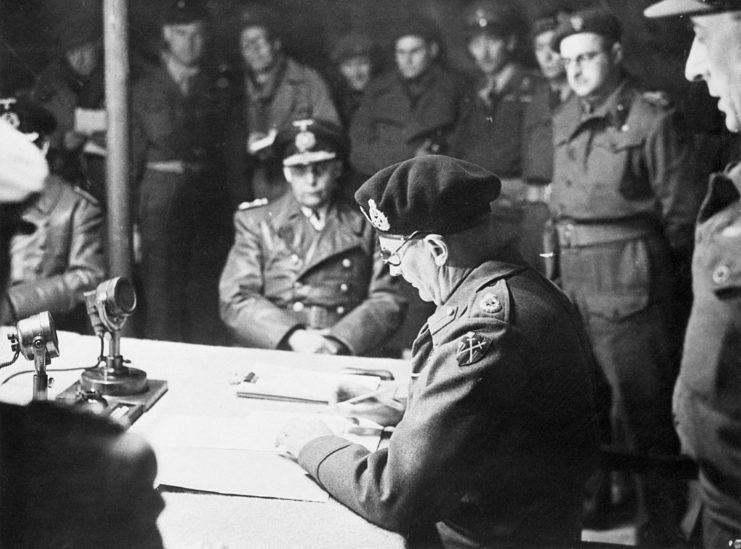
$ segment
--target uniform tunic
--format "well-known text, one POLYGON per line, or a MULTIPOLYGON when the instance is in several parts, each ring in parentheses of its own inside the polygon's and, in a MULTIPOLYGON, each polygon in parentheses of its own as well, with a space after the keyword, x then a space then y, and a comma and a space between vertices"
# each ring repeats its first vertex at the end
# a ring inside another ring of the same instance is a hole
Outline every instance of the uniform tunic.
POLYGON ((25 207, 21 215, 22 231, 17 231, 10 241, 10 273, 7 294, 17 320, 45 311, 55 314, 68 313, 83 301, 83 292, 94 289, 105 276, 105 260, 103 251, 102 230, 103 217, 101 209, 92 197, 75 189, 68 183, 54 174, 47 178, 45 188, 39 197, 25 207))
POLYGON ((699 462, 701 493, 706 515, 714 523, 721 526, 718 538, 709 538, 719 527, 706 524, 706 547, 727 547, 729 540, 741 537, 741 303, 739 296, 741 285, 741 177, 737 165, 725 173, 713 175, 710 190, 699 215, 692 269, 694 301, 686 336, 681 367, 674 394, 675 419, 683 450, 699 462))
POLYGON ((185 96, 162 64, 154 68, 134 85, 132 92, 132 143, 137 203, 137 216, 142 238, 142 255, 141 274, 143 282, 145 309, 144 327, 147 338, 193 341, 193 333, 208 330, 210 325, 218 326, 215 294, 212 314, 200 304, 196 307, 185 291, 189 284, 203 285, 203 296, 210 289, 215 293, 216 281, 228 247, 229 226, 224 178, 220 168, 224 141, 226 91, 204 72, 196 74, 189 95, 185 96))
POLYGON ((238 211, 234 216, 236 239, 221 277, 220 288, 221 316, 240 345, 274 349, 285 345, 286 336, 299 327, 326 329, 328 335, 339 341, 354 355, 368 355, 378 351, 400 323, 404 307, 398 292, 399 282, 392 278, 377 253, 373 229, 358 209, 343 201, 336 202, 328 209, 324 227, 320 232, 315 229, 301 210, 292 193, 288 193, 273 203, 238 211))
MULTIPOLYGON (((613 443, 638 452, 674 453, 678 448, 671 420, 671 393, 678 366, 682 332, 683 304, 678 293, 677 259, 687 257, 691 251, 693 226, 700 188, 692 165, 693 151, 678 114, 659 96, 641 92, 630 80, 624 80, 617 89, 591 112, 583 109, 580 98, 574 95, 557 112, 554 119, 555 169, 551 198, 552 213, 556 216, 560 248, 559 265, 563 289, 576 303, 586 323, 596 358, 610 385, 612 396, 613 443)), ((672 489, 668 480, 647 478, 644 492, 651 524, 669 526, 674 512, 665 491, 672 489)), ((675 535, 667 530, 658 535, 675 535)))
POLYGON ((341 125, 340 119, 332 100, 328 86, 317 72, 289 58, 284 58, 280 63, 273 82, 267 84, 267 89, 259 91, 250 79, 249 75, 245 75, 241 93, 235 94, 230 108, 227 155, 226 159, 229 191, 233 210, 243 201, 264 197, 275 198, 287 189, 282 175, 280 158, 269 149, 255 155, 247 153, 248 136, 253 132, 267 133, 272 130, 279 131, 290 125, 293 121, 312 118, 319 119, 341 125))
POLYGON ((391 437, 388 448, 373 452, 335 436, 320 437, 308 443, 299 454, 299 463, 338 500, 375 524, 405 534, 437 524, 446 546, 467 547, 474 541, 496 545, 497 541, 578 540, 583 483, 596 450, 592 422, 591 354, 585 332, 573 307, 561 292, 531 269, 492 260, 475 268, 428 320, 415 341, 412 356, 413 372, 406 412, 391 437))
POLYGON ((428 139, 438 145, 440 154, 445 154, 448 147, 450 134, 459 116, 459 108, 463 95, 464 89, 461 77, 435 64, 428 71, 413 82, 407 82, 395 71, 379 77, 369 84, 360 105, 354 116, 350 130, 352 146, 351 163, 358 173, 369 176, 390 165, 413 157, 417 149, 428 139))

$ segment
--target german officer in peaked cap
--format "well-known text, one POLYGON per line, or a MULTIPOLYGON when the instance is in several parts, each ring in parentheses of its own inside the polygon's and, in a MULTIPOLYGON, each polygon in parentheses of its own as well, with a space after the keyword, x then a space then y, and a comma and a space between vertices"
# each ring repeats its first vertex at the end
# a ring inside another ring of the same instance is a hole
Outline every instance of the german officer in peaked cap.
MULTIPOLYGON (((412 382, 409 389, 354 404, 337 405, 349 413, 391 418, 395 409, 397 424, 387 448, 373 452, 328 432, 322 425, 309 422, 291 422, 278 439, 331 495, 369 521, 418 541, 433 534, 447 547, 551 547, 579 539, 582 489, 596 448, 592 423, 591 354, 584 330, 573 307, 559 290, 530 268, 509 247, 508 227, 490 212, 489 203, 500 194, 500 179, 476 165, 444 156, 432 155, 400 162, 378 172, 356 191, 356 201, 379 235, 381 253, 394 275, 400 275, 417 288, 421 298, 438 306, 420 332, 412 348, 412 382)), ((353 391, 344 386, 341 398, 353 397, 353 391)))
POLYGON ((347 143, 339 128, 328 122, 316 119, 296 120, 277 135, 276 146, 280 152, 285 176, 292 190, 273 202, 263 199, 243 204, 235 214, 235 242, 221 276, 220 289, 221 315, 239 345, 317 353, 367 355, 377 354, 400 323, 404 309, 404 302, 397 293, 399 284, 392 279, 378 252, 372 226, 355 207, 342 198, 339 189, 347 143))
MULTIPOLYGON (((741 353, 739 347, 741 328, 741 302, 738 297, 741 286, 741 230, 741 171, 737 160, 724 170, 711 176, 709 190, 701 208, 695 233, 695 247, 692 265, 693 305, 685 337, 681 366, 673 396, 674 420, 684 451, 699 464, 700 494, 703 510, 702 524, 704 548, 711 549, 741 546, 741 385, 741 353)), ((741 0, 667 0, 648 7, 645 12, 647 17, 689 16, 696 35, 686 61, 685 76, 692 81, 705 80, 711 95, 718 98, 718 108, 724 113, 727 128, 734 133, 741 133, 741 83, 738 70, 741 60, 741 0)))

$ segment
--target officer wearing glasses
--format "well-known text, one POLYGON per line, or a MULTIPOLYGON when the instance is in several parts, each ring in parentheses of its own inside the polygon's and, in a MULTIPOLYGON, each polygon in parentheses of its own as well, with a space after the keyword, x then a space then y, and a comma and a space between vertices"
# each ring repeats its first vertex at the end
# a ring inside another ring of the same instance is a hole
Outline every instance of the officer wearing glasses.
POLYGON ((434 536, 446 547, 563 547, 579 539, 582 490, 595 451, 591 373, 593 365, 587 337, 573 306, 558 289, 526 265, 511 245, 517 226, 514 221, 501 219, 490 211, 490 202, 500 194, 500 179, 481 167, 445 156, 431 155, 398 163, 378 172, 357 191, 355 199, 378 233, 381 249, 393 275, 401 276, 417 289, 421 298, 437 306, 412 345, 412 385, 357 399, 359 391, 351 386, 338 388, 339 409, 350 415, 363 415, 385 424, 397 423, 388 447, 374 452, 330 433, 322 423, 296 420, 285 426, 278 440, 332 496, 371 522, 410 537, 410 546, 433 547, 434 536))
MULTIPOLYGON (((550 205, 556 224, 560 248, 559 265, 563 290, 573 299, 584 318, 596 358, 611 388, 612 444, 636 452, 674 453, 678 450, 671 417, 672 386, 678 368, 687 293, 681 294, 680 268, 688 269, 693 243, 693 228, 701 192, 696 175, 691 136, 685 131, 682 118, 661 93, 644 91, 624 70, 619 20, 602 10, 582 10, 563 21, 553 37, 553 49, 561 54, 573 94, 554 115, 554 176, 550 205)), ((657 545, 674 543, 679 534, 676 522, 676 491, 669 480, 645 476, 638 494, 643 496, 647 519, 641 527, 642 541, 657 545)))
POLYGON ((339 129, 331 123, 317 119, 296 120, 278 135, 276 145, 281 152, 284 175, 292 190, 270 204, 264 199, 243 204, 235 215, 236 239, 221 277, 220 288, 221 315, 238 344, 253 347, 291 350, 310 353, 376 355, 401 322, 405 303, 398 293, 398 282, 391 277, 379 254, 372 226, 353 205, 343 199, 340 192, 346 143, 339 129))

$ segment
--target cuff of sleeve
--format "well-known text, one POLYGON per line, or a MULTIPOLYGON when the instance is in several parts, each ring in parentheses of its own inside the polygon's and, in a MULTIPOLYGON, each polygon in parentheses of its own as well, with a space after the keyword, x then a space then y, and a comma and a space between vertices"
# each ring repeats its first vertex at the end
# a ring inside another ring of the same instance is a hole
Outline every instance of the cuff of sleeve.
POLYGON ((319 480, 319 469, 321 465, 329 456, 342 449, 351 446, 353 443, 341 437, 333 435, 327 435, 315 439, 306 444, 301 450, 298 457, 298 462, 314 479, 319 480))

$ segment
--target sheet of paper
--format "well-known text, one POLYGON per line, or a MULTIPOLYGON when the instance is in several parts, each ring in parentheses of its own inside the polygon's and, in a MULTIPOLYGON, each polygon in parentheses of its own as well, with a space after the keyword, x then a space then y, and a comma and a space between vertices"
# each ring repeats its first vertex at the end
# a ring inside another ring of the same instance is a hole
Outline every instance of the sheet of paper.
POLYGON ((75 111, 75 117, 74 126, 75 130, 88 136, 97 131, 106 131, 107 127, 107 115, 105 110, 99 109, 89 109, 77 108, 75 111))
POLYGON ((215 417, 174 415, 163 418, 150 438, 158 459, 158 484, 212 492, 307 501, 326 501, 327 495, 294 461, 282 454, 275 441, 282 427, 293 417, 321 419, 334 433, 365 446, 372 451, 377 448, 381 432, 380 427, 372 422, 358 423, 330 413, 298 413, 257 411, 243 417, 215 417))
POLYGON ((253 377, 251 381, 240 383, 237 387, 237 395, 241 397, 256 398, 262 398, 327 403, 330 395, 339 379, 344 379, 355 385, 361 385, 369 392, 379 388, 380 378, 376 376, 372 376, 348 374, 342 375, 261 364, 256 364, 252 370, 253 377))

